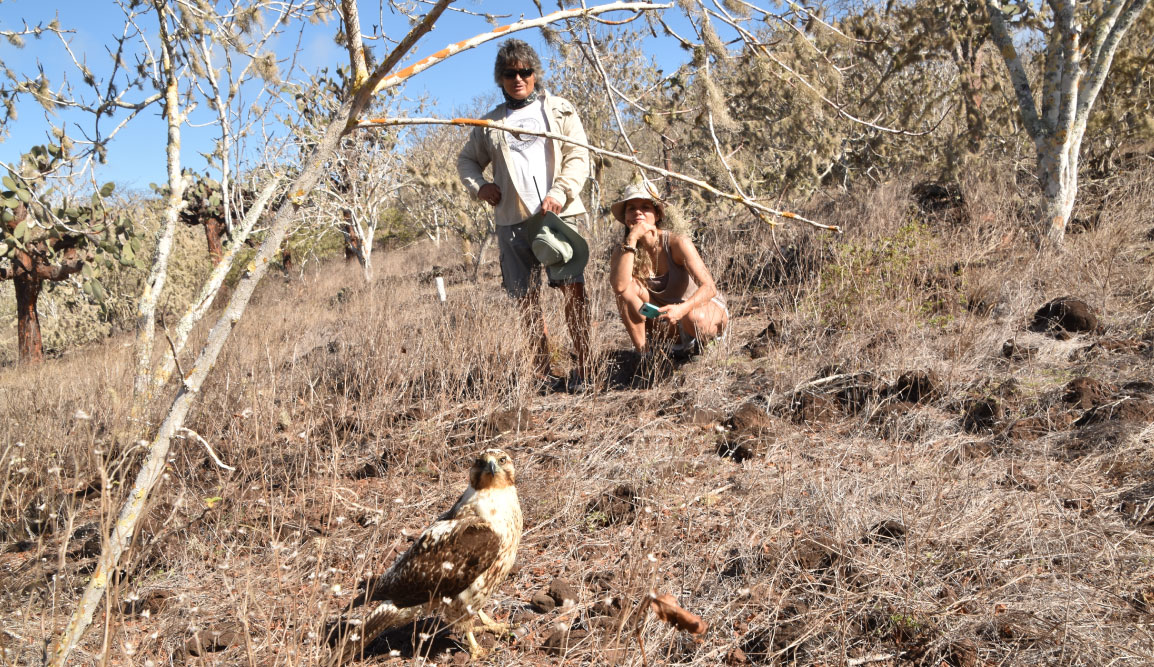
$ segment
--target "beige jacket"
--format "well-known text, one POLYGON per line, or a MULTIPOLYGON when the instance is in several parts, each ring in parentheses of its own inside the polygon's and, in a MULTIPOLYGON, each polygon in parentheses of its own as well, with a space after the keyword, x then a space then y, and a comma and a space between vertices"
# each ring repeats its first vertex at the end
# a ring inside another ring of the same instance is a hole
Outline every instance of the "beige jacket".
MULTIPOLYGON (((500 188, 502 197, 495 210, 495 220, 497 225, 510 225, 522 222, 528 215, 521 204, 508 170, 511 161, 506 132, 486 127, 474 127, 457 158, 457 168, 460 179, 474 198, 482 186, 489 182, 483 175, 484 168, 492 164, 492 182, 500 188)), ((584 147, 549 138, 551 151, 552 185, 546 195, 563 204, 562 217, 584 214, 586 210, 580 196, 589 175, 589 153, 584 147)), ((575 108, 568 100, 542 91, 541 97, 545 110, 549 131, 587 144, 586 135, 575 108)), ((500 124, 506 116, 506 106, 503 102, 483 118, 500 124)))

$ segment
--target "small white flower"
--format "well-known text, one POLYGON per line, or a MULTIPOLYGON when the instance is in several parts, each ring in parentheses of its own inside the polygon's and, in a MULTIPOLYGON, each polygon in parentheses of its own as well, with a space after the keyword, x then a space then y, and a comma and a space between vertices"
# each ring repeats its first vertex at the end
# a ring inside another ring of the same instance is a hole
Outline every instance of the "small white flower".
POLYGON ((330 589, 331 593, 334 595, 340 595, 342 591, 342 586, 339 584, 333 584, 330 589))
POLYGON ((452 599, 449 597, 442 597, 442 600, 441 600, 443 604, 447 605, 452 603, 452 599))
POLYGON ((151 614, 151 610, 147 609, 144 609, 140 614, 140 618, 146 619, 150 618, 151 614))
POLYGON ((455 567, 453 563, 448 561, 444 561, 442 565, 442 568, 447 571, 450 571, 455 567))
POLYGON ((396 504, 401 504, 404 502, 403 498, 399 497, 397 497, 392 501, 396 504))
POLYGON ((427 641, 431 639, 431 635, 428 633, 423 632, 418 634, 419 638, 423 641, 427 641))
POLYGON ((77 409, 73 416, 76 420, 91 420, 91 415, 82 409, 77 409))
POLYGON ((349 641, 355 642, 359 640, 360 639, 360 635, 356 633, 353 633, 353 634, 349 636, 349 641))
POLYGON ((656 555, 652 553, 648 553, 647 556, 647 560, 651 562, 657 562, 658 559, 657 559, 656 555))
POLYGON ((346 520, 347 519, 343 516, 339 516, 335 518, 337 525, 343 524, 346 520))
POLYGON ((399 657, 401 654, 399 650, 393 649, 389 652, 389 657, 399 657))

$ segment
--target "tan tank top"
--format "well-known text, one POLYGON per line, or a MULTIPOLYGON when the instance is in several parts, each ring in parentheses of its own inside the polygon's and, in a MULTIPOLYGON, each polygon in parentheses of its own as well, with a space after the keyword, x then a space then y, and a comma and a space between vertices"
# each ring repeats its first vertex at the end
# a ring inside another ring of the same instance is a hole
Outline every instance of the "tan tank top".
POLYGON ((652 303, 661 306, 684 302, 692 296, 699 288, 686 268, 674 262, 669 248, 670 231, 662 230, 662 251, 665 255, 667 270, 665 274, 647 279, 646 284, 652 303))

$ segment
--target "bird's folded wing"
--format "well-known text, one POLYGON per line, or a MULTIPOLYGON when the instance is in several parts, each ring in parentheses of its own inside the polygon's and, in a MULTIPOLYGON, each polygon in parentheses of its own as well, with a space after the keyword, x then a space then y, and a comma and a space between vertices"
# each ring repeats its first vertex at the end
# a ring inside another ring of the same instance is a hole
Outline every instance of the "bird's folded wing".
POLYGON ((464 590, 495 562, 500 552, 500 538, 488 523, 476 517, 437 521, 425 530, 415 544, 398 559, 383 578, 373 597, 379 600, 391 600, 398 608, 428 603, 443 598, 451 598, 464 590))

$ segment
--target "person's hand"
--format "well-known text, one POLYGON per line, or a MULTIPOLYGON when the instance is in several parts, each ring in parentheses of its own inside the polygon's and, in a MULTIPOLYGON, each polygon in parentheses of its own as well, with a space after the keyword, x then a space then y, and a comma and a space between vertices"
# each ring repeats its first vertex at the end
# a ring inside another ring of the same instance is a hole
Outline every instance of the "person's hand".
POLYGON ((665 320, 673 324, 678 324, 680 320, 688 314, 689 308, 687 304, 683 303, 665 305, 658 309, 661 314, 657 319, 665 320))
POLYGON ((656 233, 657 229, 655 224, 647 220, 643 220, 634 224, 630 229, 626 239, 626 244, 636 246, 638 241, 648 233, 652 231, 656 233))
POLYGON ((477 197, 479 199, 493 206, 498 205, 502 197, 500 187, 493 183, 487 183, 479 189, 477 197))
POLYGON ((541 204, 541 212, 551 212, 556 214, 560 214, 563 208, 562 204, 550 196, 546 196, 541 204))

